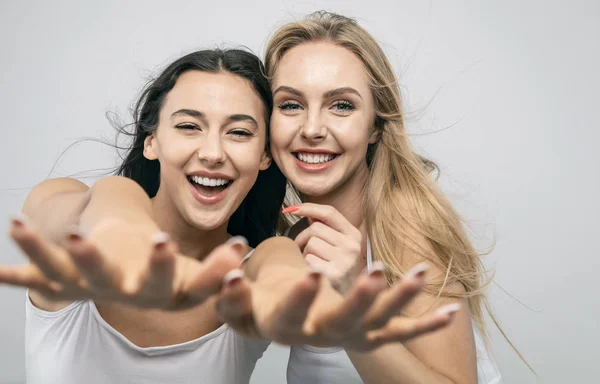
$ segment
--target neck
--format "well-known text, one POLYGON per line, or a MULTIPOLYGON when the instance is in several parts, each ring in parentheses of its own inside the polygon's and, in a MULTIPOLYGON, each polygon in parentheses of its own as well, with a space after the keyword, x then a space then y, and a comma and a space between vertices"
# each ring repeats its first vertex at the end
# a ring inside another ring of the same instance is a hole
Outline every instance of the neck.
POLYGON ((152 200, 154 218, 157 224, 161 229, 169 234, 171 238, 178 246, 180 254, 202 260, 215 248, 226 241, 229 237, 227 230, 228 221, 216 228, 211 230, 205 230, 199 229, 188 222, 179 214, 171 199, 159 190, 152 200))
POLYGON ((350 179, 330 193, 322 196, 312 196, 302 195, 302 201, 332 206, 337 210, 354 226, 360 230, 366 240, 366 228, 364 224, 363 201, 364 192, 366 185, 368 174, 368 170, 365 164, 350 179))

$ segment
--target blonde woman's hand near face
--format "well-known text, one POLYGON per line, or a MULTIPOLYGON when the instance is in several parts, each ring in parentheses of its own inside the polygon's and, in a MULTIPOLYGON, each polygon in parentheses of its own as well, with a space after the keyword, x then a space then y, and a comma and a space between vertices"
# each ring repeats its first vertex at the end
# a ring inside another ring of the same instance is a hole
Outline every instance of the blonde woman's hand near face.
POLYGON ((309 219, 309 226, 296 236, 295 241, 302 251, 304 258, 310 266, 324 273, 331 282, 334 288, 341 293, 347 292, 363 267, 364 262, 361 256, 363 238, 361 232, 355 227, 337 210, 333 206, 308 203, 288 207, 282 212, 309 219))
POLYGON ((13 220, 10 236, 32 263, 16 266, 0 265, 0 283, 33 289, 47 299, 55 301, 91 300, 114 301, 139 307, 175 310, 188 308, 201 303, 220 290, 223 279, 227 272, 239 266, 245 247, 239 240, 218 247, 202 262, 180 254, 175 243, 171 241, 165 233, 159 232, 153 236, 137 229, 125 221, 114 219, 103 221, 87 234, 72 233, 59 246, 40 234, 24 217, 13 220))

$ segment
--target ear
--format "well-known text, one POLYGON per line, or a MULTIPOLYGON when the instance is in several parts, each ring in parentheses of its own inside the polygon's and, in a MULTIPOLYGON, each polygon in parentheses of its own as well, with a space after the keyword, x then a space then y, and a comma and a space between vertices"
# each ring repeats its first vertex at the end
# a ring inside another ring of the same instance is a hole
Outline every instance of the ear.
POLYGON ((380 136, 380 132, 379 129, 376 128, 375 127, 369 136, 368 144, 375 144, 378 140, 380 136))
POLYGON ((262 156, 261 158, 260 165, 259 169, 262 171, 268 169, 271 164, 272 159, 267 155, 266 151, 264 151, 262 156))
POLYGON ((155 138, 154 134, 151 133, 145 138, 144 143, 144 148, 143 153, 144 157, 148 159, 149 160, 156 160, 159 158, 156 154, 156 150, 155 146, 156 146, 155 138))

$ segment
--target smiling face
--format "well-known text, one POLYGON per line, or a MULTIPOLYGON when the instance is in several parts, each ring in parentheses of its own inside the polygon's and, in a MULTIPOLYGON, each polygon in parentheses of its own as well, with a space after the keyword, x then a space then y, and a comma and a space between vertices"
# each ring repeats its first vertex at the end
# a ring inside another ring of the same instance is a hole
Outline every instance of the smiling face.
POLYGON ((360 59, 347 49, 327 42, 310 42, 296 46, 284 54, 276 70, 272 85, 274 93, 274 109, 271 120, 271 150, 273 158, 283 173, 298 190, 306 196, 324 196, 334 192, 358 179, 357 175, 367 175, 366 155, 368 144, 376 142, 376 134, 373 129, 375 115, 373 98, 364 67, 360 59))
POLYGON ((225 225, 251 189, 260 171, 266 169, 271 163, 265 151, 266 133, 264 106, 260 98, 254 91, 249 81, 227 72, 213 73, 192 70, 182 74, 171 91, 167 95, 160 112, 158 129, 145 140, 144 156, 151 160, 158 160, 160 164, 160 185, 156 197, 175 209, 186 223, 203 230, 211 230, 225 225))

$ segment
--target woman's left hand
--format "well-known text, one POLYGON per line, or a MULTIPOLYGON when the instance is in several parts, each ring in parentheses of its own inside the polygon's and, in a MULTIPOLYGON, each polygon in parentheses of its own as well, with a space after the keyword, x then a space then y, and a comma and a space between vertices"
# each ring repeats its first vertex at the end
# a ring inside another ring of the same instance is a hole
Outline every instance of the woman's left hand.
POLYGON ((308 203, 304 203, 286 208, 283 212, 308 218, 310 225, 296 236, 295 241, 302 251, 305 259, 310 266, 324 273, 331 282, 334 288, 341 293, 345 293, 356 279, 364 264, 361 254, 363 237, 360 231, 355 227, 337 210, 333 206, 308 203))
POLYGON ((263 338, 287 345, 306 344, 322 347, 340 346, 354 351, 369 351, 387 343, 404 342, 423 334, 432 332, 449 324, 459 307, 453 306, 441 309, 435 313, 413 318, 402 316, 401 312, 406 307, 425 285, 425 268, 420 264, 387 291, 383 268, 379 267, 361 275, 352 285, 344 298, 334 290, 328 281, 322 279, 317 271, 307 271, 279 264, 268 265, 255 282, 245 279, 243 270, 234 270, 226 276, 217 304, 217 310, 221 318, 234 329, 244 335, 263 338))

